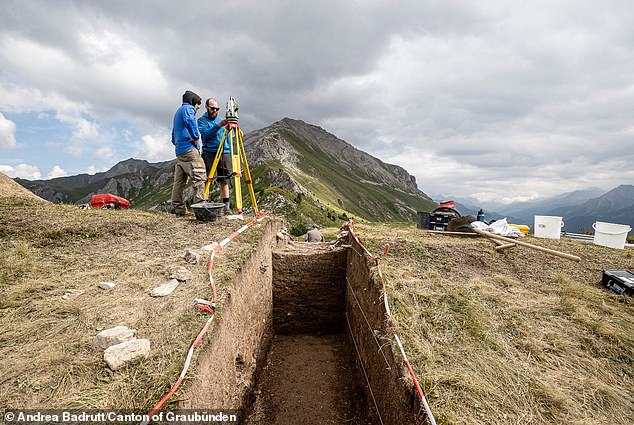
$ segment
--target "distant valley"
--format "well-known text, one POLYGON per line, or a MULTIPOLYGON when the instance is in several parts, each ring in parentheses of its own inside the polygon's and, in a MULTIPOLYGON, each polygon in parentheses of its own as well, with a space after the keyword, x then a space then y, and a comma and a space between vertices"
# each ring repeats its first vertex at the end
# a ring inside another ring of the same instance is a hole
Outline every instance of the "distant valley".
MULTIPOLYGON (((565 225, 564 229, 570 232, 591 232, 593 223, 600 221, 628 225, 634 229, 634 185, 622 185, 606 192, 597 188, 589 188, 534 201, 495 206, 495 212, 484 204, 477 204, 477 200, 446 197, 455 201, 459 211, 464 214, 476 214, 479 208, 483 208, 487 218, 492 219, 507 217, 510 222, 533 225, 535 215, 550 215, 563 217, 565 225)), ((433 200, 440 201, 443 195, 434 195, 433 200)))

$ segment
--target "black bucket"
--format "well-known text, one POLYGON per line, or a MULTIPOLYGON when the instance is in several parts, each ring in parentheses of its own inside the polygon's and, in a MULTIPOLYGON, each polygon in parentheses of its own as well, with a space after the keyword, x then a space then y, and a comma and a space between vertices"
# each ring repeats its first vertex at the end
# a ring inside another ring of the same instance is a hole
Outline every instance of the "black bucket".
POLYGON ((201 202, 190 205, 198 221, 211 222, 215 221, 219 217, 225 216, 225 205, 222 203, 201 202))

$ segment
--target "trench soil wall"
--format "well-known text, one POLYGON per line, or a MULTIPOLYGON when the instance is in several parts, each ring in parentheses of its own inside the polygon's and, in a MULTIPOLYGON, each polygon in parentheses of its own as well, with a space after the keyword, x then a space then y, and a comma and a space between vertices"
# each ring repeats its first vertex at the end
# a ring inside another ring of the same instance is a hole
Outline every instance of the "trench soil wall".
POLYGON ((240 268, 235 278, 229 284, 229 293, 218 312, 213 325, 208 333, 209 342, 200 353, 187 392, 188 398, 185 403, 185 408, 216 409, 241 409, 245 403, 260 357, 266 355, 262 348, 267 345, 271 335, 272 297, 272 250, 281 248, 287 242, 275 236, 283 226, 283 222, 279 220, 268 220, 263 223, 264 231, 256 249, 240 268))
POLYGON ((383 300, 380 280, 373 270, 367 256, 359 254, 363 251, 351 236, 349 241, 353 249, 348 249, 346 283, 347 287, 346 300, 346 311, 351 331, 349 335, 353 338, 369 382, 370 402, 373 409, 377 410, 383 424, 424 424, 425 420, 421 412, 421 402, 408 374, 405 365, 386 320, 386 313, 383 300))
POLYGON ((334 249, 328 244, 293 243, 284 249, 273 253, 273 336, 264 367, 257 377, 254 399, 244 416, 245 425, 269 424, 274 425, 339 425, 343 423, 351 425, 373 425, 377 422, 369 418, 363 380, 356 366, 357 359, 346 336, 348 331, 345 321, 345 281, 347 250, 343 248, 334 249))
POLYGON ((404 424, 424 424, 420 401, 408 375, 403 360, 387 325, 380 284, 367 257, 359 255, 362 251, 351 237, 348 243, 353 249, 308 254, 280 249, 286 247, 286 241, 278 239, 276 235, 283 225, 282 221, 270 220, 264 223, 265 228, 258 246, 252 255, 242 266, 238 275, 230 284, 230 292, 210 332, 210 341, 201 351, 186 390, 187 401, 180 407, 212 409, 235 409, 245 413, 257 395, 254 390, 257 376, 261 375, 274 331, 282 337, 299 334, 325 335, 330 334, 345 339, 353 365, 346 366, 357 369, 358 387, 363 389, 355 395, 367 411, 367 423, 404 424))
POLYGON ((273 285, 273 327, 276 334, 307 334, 320 335, 344 332, 345 299, 346 249, 340 249, 319 253, 298 251, 289 246, 284 250, 275 251, 272 256, 274 278, 273 285))

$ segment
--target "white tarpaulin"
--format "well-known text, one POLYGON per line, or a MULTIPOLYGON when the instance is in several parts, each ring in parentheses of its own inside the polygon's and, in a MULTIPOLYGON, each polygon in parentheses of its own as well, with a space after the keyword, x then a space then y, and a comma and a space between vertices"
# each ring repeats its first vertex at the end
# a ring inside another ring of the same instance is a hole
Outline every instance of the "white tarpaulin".
POLYGON ((496 221, 490 224, 485 223, 480 221, 476 221, 471 223, 472 227, 495 234, 502 236, 509 237, 523 237, 524 235, 517 227, 508 225, 506 218, 496 220, 496 221))

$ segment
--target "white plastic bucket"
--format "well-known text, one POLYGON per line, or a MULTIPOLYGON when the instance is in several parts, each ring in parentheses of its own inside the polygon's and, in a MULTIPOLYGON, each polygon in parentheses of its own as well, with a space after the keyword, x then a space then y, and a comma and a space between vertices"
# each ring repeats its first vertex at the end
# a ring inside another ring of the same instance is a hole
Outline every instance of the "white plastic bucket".
POLYGON ((627 235, 631 230, 630 225, 625 225, 602 222, 597 221, 592 226, 595 231, 593 243, 599 245, 619 249, 624 249, 627 235))
POLYGON ((560 239, 561 229, 564 225, 563 218, 555 216, 534 216, 534 236, 538 238, 560 239))

